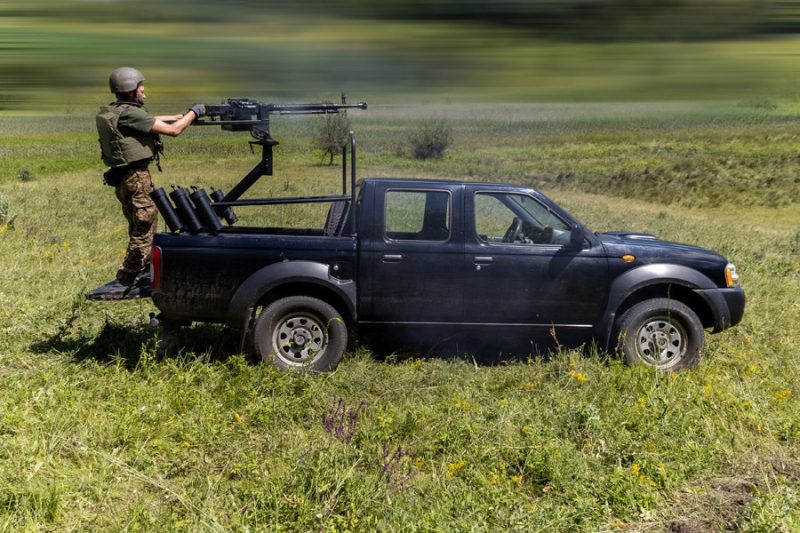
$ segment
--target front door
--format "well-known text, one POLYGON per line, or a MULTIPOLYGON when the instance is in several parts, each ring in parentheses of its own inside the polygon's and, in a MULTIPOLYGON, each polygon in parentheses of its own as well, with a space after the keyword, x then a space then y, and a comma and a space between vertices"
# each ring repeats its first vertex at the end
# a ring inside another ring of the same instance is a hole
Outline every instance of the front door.
POLYGON ((471 221, 465 232, 465 281, 468 288, 464 297, 464 321, 470 323, 491 324, 521 328, 527 331, 550 334, 561 329, 588 331, 602 311, 606 298, 607 263, 600 245, 591 246, 588 242, 581 248, 570 246, 570 225, 541 199, 532 194, 493 190, 476 185, 469 188, 465 203, 466 219, 471 221))

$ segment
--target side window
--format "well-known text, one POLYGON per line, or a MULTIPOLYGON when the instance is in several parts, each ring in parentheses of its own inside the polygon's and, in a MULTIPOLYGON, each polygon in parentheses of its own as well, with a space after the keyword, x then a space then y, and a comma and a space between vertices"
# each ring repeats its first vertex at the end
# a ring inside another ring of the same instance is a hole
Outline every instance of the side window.
POLYGON ((385 193, 385 225, 384 232, 387 239, 393 240, 416 241, 444 241, 450 238, 450 194, 445 191, 422 191, 390 190, 385 193))
POLYGON ((543 205, 531 197, 525 195, 487 192, 485 193, 476 193, 474 198, 475 214, 475 231, 480 240, 489 244, 562 245, 569 243, 570 233, 568 225, 556 216, 543 205))

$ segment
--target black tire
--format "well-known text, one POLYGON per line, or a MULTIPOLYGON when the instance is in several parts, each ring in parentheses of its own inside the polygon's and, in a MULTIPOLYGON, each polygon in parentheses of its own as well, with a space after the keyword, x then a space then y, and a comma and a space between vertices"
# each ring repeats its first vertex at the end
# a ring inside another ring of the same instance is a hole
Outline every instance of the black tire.
POLYGON ((346 325, 338 311, 330 305, 316 298, 304 296, 292 296, 277 300, 262 310, 255 324, 253 338, 253 351, 256 359, 269 363, 281 369, 304 369, 323 372, 334 370, 341 360, 347 345, 348 334, 346 325))
POLYGON ((679 301, 667 298, 655 298, 638 303, 625 312, 618 322, 617 341, 628 365, 644 364, 662 370, 674 370, 691 367, 699 361, 704 345, 704 332, 702 324, 696 313, 686 305, 679 301))

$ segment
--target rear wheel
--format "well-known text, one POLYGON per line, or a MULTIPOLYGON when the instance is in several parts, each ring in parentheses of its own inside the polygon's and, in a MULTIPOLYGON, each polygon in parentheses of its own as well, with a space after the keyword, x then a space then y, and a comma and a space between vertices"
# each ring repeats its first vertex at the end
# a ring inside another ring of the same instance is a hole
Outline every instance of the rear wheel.
POLYGON ((347 329, 338 311, 327 303, 313 297, 301 296, 291 296, 273 302, 261 312, 254 326, 253 347, 256 358, 283 369, 303 368, 315 371, 329 371, 335 369, 343 356, 347 343, 347 329))
POLYGON ((686 305, 679 301, 667 298, 657 298, 643 301, 635 305, 623 314, 618 323, 618 346, 621 350, 627 363, 631 365, 644 364, 662 370, 672 370, 693 366, 699 361, 704 345, 704 333, 702 324, 696 313, 686 305))

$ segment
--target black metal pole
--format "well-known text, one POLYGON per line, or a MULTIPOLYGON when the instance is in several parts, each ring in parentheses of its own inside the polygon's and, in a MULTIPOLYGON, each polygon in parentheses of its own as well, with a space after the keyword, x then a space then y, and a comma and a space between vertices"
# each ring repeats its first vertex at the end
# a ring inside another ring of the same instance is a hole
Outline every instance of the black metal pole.
POLYGON ((356 141, 354 132, 351 130, 349 134, 351 153, 351 207, 352 215, 350 218, 350 234, 355 235, 357 226, 356 221, 357 216, 356 195, 356 141))
POLYGON ((347 142, 342 147, 342 195, 346 195, 347 193, 347 142))

